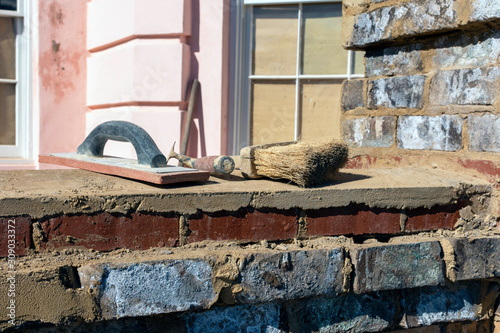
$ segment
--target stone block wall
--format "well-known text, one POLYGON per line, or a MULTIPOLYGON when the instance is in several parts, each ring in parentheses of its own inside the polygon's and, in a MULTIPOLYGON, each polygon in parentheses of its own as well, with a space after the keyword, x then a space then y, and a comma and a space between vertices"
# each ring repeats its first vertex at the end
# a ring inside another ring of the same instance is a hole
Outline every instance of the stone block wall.
MULTIPOLYGON (((342 107, 344 112, 342 128, 344 138, 352 148, 351 167, 417 165, 471 173, 488 180, 498 188, 500 177, 500 68, 500 2, 481 0, 430 0, 408 1, 353 0, 344 2, 343 44, 347 49, 366 51, 365 62, 365 78, 345 81, 343 87, 342 107)), ((494 211, 499 215, 498 199, 494 211)))

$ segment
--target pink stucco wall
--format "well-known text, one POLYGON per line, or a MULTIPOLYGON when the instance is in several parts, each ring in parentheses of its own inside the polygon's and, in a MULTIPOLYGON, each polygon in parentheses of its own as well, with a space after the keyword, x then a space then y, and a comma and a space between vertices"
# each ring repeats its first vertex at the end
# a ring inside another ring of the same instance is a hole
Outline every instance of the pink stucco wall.
POLYGON ((86 104, 86 16, 87 0, 39 0, 39 48, 37 72, 39 83, 38 99, 40 132, 38 143, 40 154, 59 152, 73 152, 84 139, 86 104))
POLYGON ((34 124, 38 124, 33 141, 35 153, 74 152, 89 131, 99 123, 108 120, 122 119, 132 121, 151 131, 161 150, 166 154, 174 141, 180 142, 185 118, 189 88, 193 79, 197 77, 200 83, 188 152, 191 157, 226 153, 227 129, 227 103, 229 19, 229 0, 38 0, 38 17, 33 17, 38 34, 38 48, 33 56, 33 89, 36 98, 33 102, 34 124), (134 99, 134 91, 143 86, 147 77, 147 85, 149 90, 148 96, 134 99), (151 77, 151 69, 157 70, 166 77, 151 77), (120 11, 109 12, 109 6, 120 6, 120 11), (107 20, 101 20, 103 14, 107 20), (154 81, 154 90, 150 83, 154 81), (126 64, 120 68, 120 63, 126 64))
POLYGON ((189 146, 188 154, 195 156, 213 155, 227 152, 227 105, 228 59, 229 53, 227 41, 229 40, 229 0, 215 0, 211 1, 193 0, 193 25, 191 41, 191 45, 193 52, 192 65, 192 77, 198 77, 200 84, 200 93, 198 97, 194 125, 189 146))
MULTIPOLYGON (((198 78, 200 85, 188 148, 188 155, 195 156, 213 155, 225 153, 227 100, 228 35, 229 13, 229 0, 213 0, 209 1, 191 0, 93 0, 88 3, 88 38, 89 56, 87 64, 87 104, 90 110, 87 114, 87 133, 98 124, 108 120, 128 120, 144 126, 166 155, 174 141, 180 142, 185 118, 189 89, 194 78, 198 78), (121 11, 110 14, 110 9, 120 6, 121 11)), ((122 156, 134 155, 131 146, 111 144, 105 153, 122 156)))

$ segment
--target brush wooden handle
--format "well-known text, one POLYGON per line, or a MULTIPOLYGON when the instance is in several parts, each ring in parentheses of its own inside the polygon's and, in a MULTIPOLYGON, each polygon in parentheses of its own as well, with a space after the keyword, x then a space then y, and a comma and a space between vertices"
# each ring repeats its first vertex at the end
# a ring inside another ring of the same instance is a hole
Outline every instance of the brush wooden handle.
POLYGON ((208 156, 195 159, 184 155, 177 155, 177 159, 184 165, 191 168, 208 171, 212 173, 226 174, 230 174, 234 170, 235 164, 233 159, 229 156, 208 156))

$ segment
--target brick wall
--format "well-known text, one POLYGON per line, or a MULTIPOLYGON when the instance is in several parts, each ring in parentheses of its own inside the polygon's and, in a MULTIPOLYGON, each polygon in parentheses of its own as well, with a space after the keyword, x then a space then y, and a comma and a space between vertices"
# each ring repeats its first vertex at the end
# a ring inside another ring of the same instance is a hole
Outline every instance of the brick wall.
MULTIPOLYGON (((343 44, 349 49, 361 49, 366 51, 365 63, 366 67, 365 78, 344 82, 342 104, 344 114, 342 128, 344 138, 352 148, 351 167, 395 166, 410 164, 471 173, 486 179, 498 186, 500 178, 500 58, 500 2, 479 0, 411 1, 352 0, 344 2, 344 28, 343 44)), ((500 214, 497 202, 493 208, 500 214)))

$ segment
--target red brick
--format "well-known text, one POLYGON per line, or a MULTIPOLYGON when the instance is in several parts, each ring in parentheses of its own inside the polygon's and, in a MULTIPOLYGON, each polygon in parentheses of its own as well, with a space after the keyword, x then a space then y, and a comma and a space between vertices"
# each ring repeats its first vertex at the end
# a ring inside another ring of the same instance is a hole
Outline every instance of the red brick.
POLYGON ((424 231, 442 229, 452 229, 457 221, 460 217, 459 211, 462 206, 457 204, 443 207, 435 207, 431 209, 420 209, 412 210, 407 213, 408 217, 406 224, 406 231, 424 231))
POLYGON ((236 212, 219 212, 211 214, 205 213, 189 217, 189 227, 190 233, 187 240, 189 242, 196 242, 206 240, 215 240, 219 241, 226 240, 247 241, 272 240, 285 240, 292 239, 296 237, 298 225, 297 222, 298 212, 296 209, 286 210, 251 210, 242 209, 236 212))
POLYGON ((306 212, 307 220, 307 231, 309 236, 359 235, 366 234, 392 234, 400 232, 400 214, 398 210, 378 209, 373 209, 363 206, 351 205, 353 206, 338 208, 331 208, 316 210, 310 210, 306 212))
POLYGON ((114 215, 107 213, 102 213, 95 215, 60 216, 41 223, 42 228, 46 238, 41 245, 41 249, 53 249, 63 247, 79 246, 102 251, 108 251, 119 248, 138 249, 148 249, 152 247, 173 246, 177 245, 179 232, 178 216, 164 216, 135 213, 130 216, 114 215))
POLYGON ((8 245, 9 225, 16 227, 12 229, 12 227, 9 229, 15 231, 15 241, 16 239, 15 254, 17 256, 22 256, 27 254, 29 250, 32 246, 31 235, 31 219, 28 217, 16 217, 12 218, 0 218, 0 257, 8 257, 8 245), (10 221, 15 221, 15 223, 9 222, 10 221))

